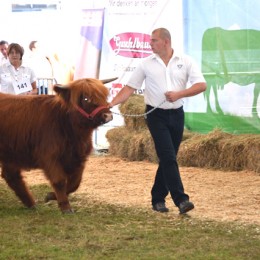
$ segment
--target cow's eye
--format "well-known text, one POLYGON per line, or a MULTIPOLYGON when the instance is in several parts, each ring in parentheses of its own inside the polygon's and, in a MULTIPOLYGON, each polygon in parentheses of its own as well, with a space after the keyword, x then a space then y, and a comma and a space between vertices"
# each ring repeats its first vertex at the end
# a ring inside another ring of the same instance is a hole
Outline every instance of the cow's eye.
POLYGON ((85 103, 89 103, 87 104, 92 103, 92 101, 91 97, 85 97, 83 96, 82 102, 85 103))
POLYGON ((91 103, 91 98, 86 97, 85 96, 83 100, 88 103, 91 103))

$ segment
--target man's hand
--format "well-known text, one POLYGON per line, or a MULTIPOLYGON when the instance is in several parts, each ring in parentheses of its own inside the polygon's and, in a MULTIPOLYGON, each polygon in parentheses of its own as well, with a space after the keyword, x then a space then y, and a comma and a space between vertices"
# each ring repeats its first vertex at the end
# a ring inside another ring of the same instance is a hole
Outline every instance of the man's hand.
POLYGON ((169 91, 165 93, 166 100, 169 102, 173 102, 177 101, 180 97, 179 96, 179 92, 171 91, 169 91))
POLYGON ((113 108, 113 107, 112 103, 108 103, 108 105, 107 105, 109 109, 113 108))

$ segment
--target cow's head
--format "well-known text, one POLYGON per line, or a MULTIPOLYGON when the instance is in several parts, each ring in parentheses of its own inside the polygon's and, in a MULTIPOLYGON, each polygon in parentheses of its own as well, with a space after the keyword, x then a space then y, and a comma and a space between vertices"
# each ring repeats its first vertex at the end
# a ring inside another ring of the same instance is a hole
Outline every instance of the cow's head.
MULTIPOLYGON (((107 99, 109 94, 109 90, 103 84, 103 80, 91 79, 82 79, 76 80, 72 82, 66 86, 58 85, 58 84, 54 86, 54 90, 62 100, 62 104, 67 107, 71 111, 76 112, 85 120, 90 124, 95 127, 99 126, 112 120, 113 118, 112 114, 108 107, 107 99)), ((107 83, 115 79, 111 79, 110 81, 104 80, 104 83, 107 83)))

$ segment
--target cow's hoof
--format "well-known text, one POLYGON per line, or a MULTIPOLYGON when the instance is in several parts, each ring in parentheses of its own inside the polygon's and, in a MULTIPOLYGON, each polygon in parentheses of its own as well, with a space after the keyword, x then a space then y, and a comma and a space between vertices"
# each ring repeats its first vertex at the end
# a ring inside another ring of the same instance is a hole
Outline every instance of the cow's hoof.
POLYGON ((72 209, 65 209, 67 210, 62 210, 62 213, 65 214, 74 214, 74 210, 72 209))
POLYGON ((54 192, 50 192, 48 193, 47 194, 45 198, 44 201, 46 203, 52 200, 56 200, 56 196, 54 192))
POLYGON ((29 207, 27 208, 31 210, 36 210, 37 208, 36 204, 34 205, 33 205, 29 207))

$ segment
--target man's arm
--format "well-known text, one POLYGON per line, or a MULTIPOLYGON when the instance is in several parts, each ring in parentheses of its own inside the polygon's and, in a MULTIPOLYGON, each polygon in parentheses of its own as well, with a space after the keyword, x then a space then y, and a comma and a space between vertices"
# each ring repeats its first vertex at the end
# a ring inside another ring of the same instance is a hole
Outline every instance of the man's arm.
POLYGON ((113 99, 110 103, 109 106, 111 108, 116 105, 124 102, 134 93, 135 89, 131 87, 126 85, 126 86, 123 87, 120 91, 113 99))
POLYGON ((179 91, 169 91, 165 93, 166 99, 166 100, 170 102, 174 102, 179 99, 182 98, 194 96, 200 93, 205 91, 207 87, 205 82, 200 82, 202 83, 197 83, 193 85, 189 88, 179 91))

